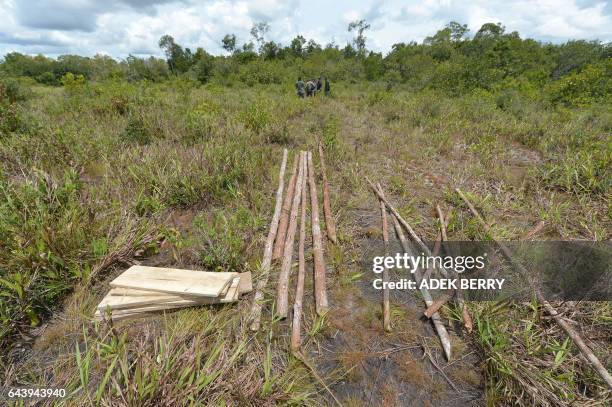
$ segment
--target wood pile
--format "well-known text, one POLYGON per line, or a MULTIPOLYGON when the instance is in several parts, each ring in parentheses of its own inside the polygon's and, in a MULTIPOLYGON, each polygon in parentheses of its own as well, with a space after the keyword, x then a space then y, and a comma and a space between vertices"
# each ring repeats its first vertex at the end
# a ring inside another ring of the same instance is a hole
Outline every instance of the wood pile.
POLYGON ((136 265, 129 268, 110 283, 111 289, 97 306, 94 317, 99 320, 109 317, 116 320, 148 316, 155 312, 204 305, 229 303, 237 301, 241 294, 252 292, 251 273, 212 272, 167 268, 151 267, 136 265))
MULTIPOLYGON (((284 179, 288 152, 285 149, 280 170, 275 209, 265 247, 262 263, 261 278, 258 283, 251 311, 251 330, 255 331, 259 330, 265 288, 272 268, 278 267, 278 278, 274 308, 276 317, 287 318, 290 310, 293 309, 291 347, 294 352, 298 352, 301 344, 300 328, 301 324, 306 266, 305 244, 307 231, 306 224, 308 204, 310 207, 310 226, 312 241, 312 276, 314 283, 314 301, 317 314, 322 315, 326 313, 329 307, 326 289, 326 271, 323 240, 319 216, 319 201, 313 156, 310 151, 301 151, 295 155, 286 193, 283 197, 285 183, 284 179), (294 253, 296 244, 298 255, 298 271, 293 308, 289 304, 290 281, 294 262, 294 253), (295 242, 297 235, 299 242, 295 242)), ((318 145, 323 196, 323 212, 327 237, 332 244, 338 241, 335 223, 331 210, 329 187, 322 146, 318 145)))

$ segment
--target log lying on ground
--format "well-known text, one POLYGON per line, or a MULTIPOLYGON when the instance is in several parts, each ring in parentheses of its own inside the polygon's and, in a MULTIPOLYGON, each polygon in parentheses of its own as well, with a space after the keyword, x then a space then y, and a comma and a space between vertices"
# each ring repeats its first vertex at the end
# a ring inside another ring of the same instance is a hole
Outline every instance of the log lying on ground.
MULTIPOLYGON (((451 356, 451 344, 449 335, 438 312, 432 314, 431 319, 442 344, 442 346, 446 357, 450 362, 451 356)), ((404 251, 412 255, 412 251, 409 243, 405 237, 399 222, 398 216, 394 212, 393 220, 396 233, 404 251)), ((425 288, 421 288, 420 290, 425 303, 428 307, 434 304, 430 292, 425 288)), ((417 269, 413 274, 418 286, 420 286, 422 280, 421 271, 417 269)))
POLYGON ((311 202, 311 219, 313 246, 314 278, 315 302, 316 311, 318 315, 322 315, 328 310, 328 302, 326 290, 326 275, 320 227, 319 220, 318 198, 315 180, 314 169, 312 158, 312 153, 308 151, 308 177, 311 202))
POLYGON ((440 308, 451 299, 451 296, 447 295, 443 295, 443 296, 435 300, 424 312, 424 316, 428 318, 431 318, 433 314, 434 314, 439 311, 440 308))
POLYGON ((283 255, 283 251, 289 219, 289 215, 291 210, 291 206, 293 199, 298 167, 299 155, 295 154, 292 171, 287 190, 287 193, 283 202, 279 224, 274 246, 272 259, 274 260, 278 259, 283 255))
POLYGON ((324 157, 323 148, 320 142, 318 146, 321 167, 323 187, 323 202, 324 216, 326 225, 327 235, 330 240, 335 244, 337 243, 337 239, 335 223, 332 212, 331 213, 330 197, 328 181, 326 173, 326 167, 324 157))
POLYGON ((288 311, 288 287, 293 255, 293 249, 297 225, 297 219, 301 196, 301 186, 304 175, 303 157, 304 153, 300 151, 300 162, 295 186, 286 238, 284 246, 284 251, 282 264, 278 279, 276 305, 276 315, 282 318, 286 318, 288 311))
MULTIPOLYGON (((533 280, 529 272, 519 261, 515 259, 510 249, 504 244, 496 240, 491 236, 505 256, 521 274, 532 286, 538 300, 544 307, 548 314, 551 315, 558 325, 563 329, 576 345, 591 366, 600 376, 606 383, 612 390, 612 376, 593 352, 586 344, 579 334, 554 308, 545 298, 533 280)), ((479 221, 489 235, 491 235, 491 228, 459 188, 454 189, 468 206, 472 213, 479 221)))
MULTIPOLYGON (((389 273, 386 267, 384 266, 382 276, 384 288, 383 286, 383 326, 387 333, 391 331, 389 292, 387 284, 389 280, 389 273)), ((389 245, 388 226, 386 208, 384 203, 381 199, 380 204, 382 227, 382 231, 384 247, 384 252, 385 256, 389 256, 389 245)), ((384 192, 379 182, 377 185, 380 192, 384 197, 384 192)))
MULTIPOLYGON (((295 298, 293 310, 293 316, 291 342, 291 348, 293 352, 299 351, 301 344, 301 327, 302 305, 304 289, 305 271, 305 250, 306 228, 307 191, 307 177, 303 176, 301 187, 301 200, 302 204, 301 209, 298 254, 298 273, 295 298)), ((305 174, 307 172, 307 159, 305 154, 302 159, 305 174)))
POLYGON ((541 220, 536 224, 534 228, 525 235, 521 240, 530 240, 532 239, 543 230, 545 226, 545 222, 541 220))
MULTIPOLYGON (((462 313, 463 324, 469 334, 473 329, 473 323, 464 300, 463 293, 461 289, 455 290, 456 299, 462 313)), ((445 216, 441 209, 439 205, 436 205, 436 209, 440 220, 441 226, 441 233, 442 241, 448 242, 447 229, 449 222, 450 216, 445 216)), ((453 278, 458 280, 459 278, 458 273, 453 269, 451 269, 451 273, 453 278)), ((455 254, 451 252, 450 255, 452 256, 455 254)), ((448 250, 451 250, 450 245, 448 250)))
POLYGON ((263 295, 263 291, 267 284, 272 257, 273 244, 276 236, 279 223, 284 185, 284 176, 286 167, 288 151, 284 148, 282 161, 279 173, 279 183, 276 195, 275 207, 264 249, 264 253, 261 266, 262 274, 258 283, 254 297, 249 318, 251 322, 250 329, 254 331, 259 330, 260 324, 263 295))

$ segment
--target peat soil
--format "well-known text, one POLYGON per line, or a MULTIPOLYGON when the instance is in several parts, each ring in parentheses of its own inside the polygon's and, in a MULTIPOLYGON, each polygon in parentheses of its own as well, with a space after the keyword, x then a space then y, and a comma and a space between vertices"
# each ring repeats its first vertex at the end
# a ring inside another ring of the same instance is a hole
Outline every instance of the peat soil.
MULTIPOLYGON (((363 229, 365 236, 359 239, 355 249, 364 255, 358 266, 362 275, 344 287, 331 288, 331 310, 327 319, 329 326, 324 337, 310 355, 315 360, 322 376, 337 378, 329 387, 343 404, 351 406, 455 406, 459 405, 474 406, 485 405, 484 384, 480 359, 476 351, 467 344, 459 325, 443 317, 452 340, 453 358, 450 362, 446 360, 432 323, 423 316, 425 305, 420 295, 411 291, 390 290, 392 330, 388 332, 383 331, 382 310, 382 291, 374 288, 371 281, 376 278, 371 269, 370 256, 374 247, 380 248, 380 238, 366 236, 368 232, 380 227, 380 212, 373 209, 368 213, 360 209, 353 215, 363 229)), ((390 233, 390 252, 401 251, 399 242, 391 226, 390 233)), ((391 271, 389 280, 394 281, 411 276, 391 271)))

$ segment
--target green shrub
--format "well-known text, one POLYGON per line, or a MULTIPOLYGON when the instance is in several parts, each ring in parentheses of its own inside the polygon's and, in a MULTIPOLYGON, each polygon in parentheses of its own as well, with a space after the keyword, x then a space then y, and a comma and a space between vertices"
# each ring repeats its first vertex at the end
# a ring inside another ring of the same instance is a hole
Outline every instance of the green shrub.
POLYGON ((82 92, 85 87, 86 80, 84 76, 80 74, 75 75, 70 72, 68 72, 60 78, 60 82, 63 86, 68 95, 74 95, 82 92))
POLYGON ((567 105, 578 106, 587 106, 596 103, 605 102, 609 103, 612 92, 612 58, 608 58, 605 62, 586 66, 581 72, 574 72, 554 83, 549 87, 550 98, 553 103, 563 103, 567 105))
POLYGON ((263 100, 258 100, 253 103, 249 104, 246 109, 241 112, 240 118, 246 128, 252 130, 254 133, 259 134, 271 123, 272 117, 263 100))
POLYGON ((258 221, 249 209, 241 207, 229 212, 221 210, 214 213, 211 221, 207 222, 204 217, 200 216, 195 219, 194 223, 197 233, 201 235, 201 241, 205 242, 201 252, 201 260, 204 267, 209 270, 233 272, 243 272, 246 261, 246 248, 249 244, 252 232, 258 225, 258 221))

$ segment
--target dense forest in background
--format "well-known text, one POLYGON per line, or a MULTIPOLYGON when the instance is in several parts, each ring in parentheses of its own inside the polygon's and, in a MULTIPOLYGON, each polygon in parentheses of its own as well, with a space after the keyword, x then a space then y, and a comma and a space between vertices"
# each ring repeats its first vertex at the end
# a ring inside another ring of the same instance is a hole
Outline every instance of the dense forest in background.
POLYGON ((348 30, 354 34, 353 42, 341 47, 333 43, 323 46, 298 34, 287 46, 265 39, 270 28, 267 23, 256 23, 251 30, 252 41, 239 45, 234 34, 228 34, 220 41, 228 55, 213 56, 201 47, 193 51, 180 45, 168 34, 158 42, 167 59, 130 57, 123 60, 101 55, 90 57, 63 55, 54 60, 43 55, 31 56, 14 52, 6 55, 0 65, 0 75, 7 77, 28 77, 41 84, 73 86, 88 81, 124 80, 161 82, 177 75, 201 83, 217 83, 225 86, 267 84, 292 84, 299 75, 310 77, 324 75, 333 82, 342 81, 353 83, 368 81, 384 83, 388 90, 401 86, 409 90, 435 89, 451 96, 461 95, 479 89, 499 94, 501 104, 517 96, 541 99, 551 103, 579 106, 608 101, 612 84, 612 45, 596 41, 573 40, 562 44, 543 43, 532 39, 522 39, 517 32, 507 32, 502 24, 486 23, 472 37, 466 25, 453 22, 422 42, 398 42, 387 55, 367 50, 366 34, 370 26, 365 20, 349 23, 348 30))

